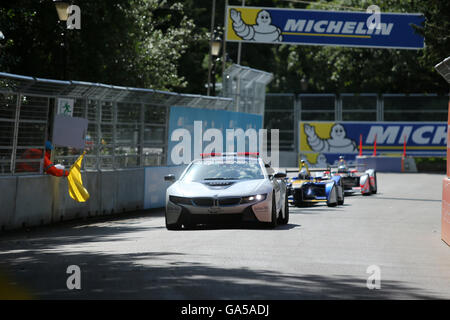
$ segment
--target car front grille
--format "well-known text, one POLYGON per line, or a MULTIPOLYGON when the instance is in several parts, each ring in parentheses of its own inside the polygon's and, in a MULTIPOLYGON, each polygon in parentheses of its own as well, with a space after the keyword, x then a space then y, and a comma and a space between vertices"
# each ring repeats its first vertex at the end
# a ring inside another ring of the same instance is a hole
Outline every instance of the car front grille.
POLYGON ((194 205, 202 207, 224 206, 228 206, 239 205, 241 201, 241 197, 231 197, 229 198, 221 198, 217 199, 213 198, 193 198, 192 201, 194 205))
POLYGON ((212 198, 194 198, 192 200, 194 204, 194 205, 199 206, 208 207, 212 207, 214 204, 214 199, 212 198))
POLYGON ((241 200, 241 198, 222 198, 224 199, 219 199, 219 206, 225 206, 236 205, 240 204, 241 200))

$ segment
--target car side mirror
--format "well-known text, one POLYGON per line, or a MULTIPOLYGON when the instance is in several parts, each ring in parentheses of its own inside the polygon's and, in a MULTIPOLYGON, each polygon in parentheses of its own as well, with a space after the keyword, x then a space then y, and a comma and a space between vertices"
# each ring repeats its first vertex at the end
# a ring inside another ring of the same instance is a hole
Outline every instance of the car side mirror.
POLYGON ((272 176, 276 179, 283 179, 287 177, 287 174, 283 172, 278 172, 276 173, 272 176))
POLYGON ((166 181, 170 181, 171 182, 175 181, 175 175, 171 174, 167 175, 164 177, 165 182, 166 181))

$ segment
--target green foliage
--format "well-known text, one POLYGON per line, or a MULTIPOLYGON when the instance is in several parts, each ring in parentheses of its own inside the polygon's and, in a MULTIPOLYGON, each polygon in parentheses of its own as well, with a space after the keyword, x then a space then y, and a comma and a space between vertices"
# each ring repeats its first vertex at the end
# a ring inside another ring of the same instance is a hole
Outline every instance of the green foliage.
POLYGON ((445 157, 416 157, 414 158, 418 172, 426 172, 441 173, 445 173, 446 171, 447 162, 445 157))
MULTIPOLYGON (((202 94, 206 93, 212 0, 73 0, 81 9, 81 30, 65 30, 63 23, 59 23, 53 2, 49 0, 16 0, 0 7, 0 29, 6 37, 0 43, 0 71, 33 76, 60 79, 64 77, 64 55, 66 59, 66 79, 108 83, 119 85, 147 87, 202 94)), ((450 55, 450 1, 434 0, 322 0, 310 5, 293 1, 275 0, 246 0, 246 6, 285 7, 302 9, 307 7, 324 10, 363 10, 372 4, 378 4, 383 12, 422 12, 426 18, 425 26, 416 26, 417 31, 425 36, 426 48, 422 50, 403 50, 257 44, 243 43, 241 64, 273 73, 274 79, 269 86, 270 92, 355 92, 448 93, 448 85, 433 68, 436 64, 450 55)), ((216 0, 215 29, 223 37, 223 25, 226 0, 216 0)), ((237 43, 227 43, 228 65, 237 61, 237 43)), ((220 60, 216 66, 216 81, 220 81, 222 65, 220 60)), ((230 5, 240 5, 241 0, 229 0, 230 5)))
POLYGON ((359 93, 363 92, 402 93, 448 93, 448 85, 437 73, 434 69, 434 65, 450 55, 450 2, 437 0, 427 1, 423 0, 417 1, 399 0, 387 1, 343 0, 323 1, 310 5, 310 9, 337 10, 351 10, 358 9, 362 11, 370 5, 375 4, 379 5, 382 12, 407 12, 412 13, 419 12, 424 14, 426 18, 425 26, 416 26, 417 31, 425 37, 426 48, 421 50, 370 49, 364 48, 298 46, 289 46, 285 55, 287 64, 286 74, 276 74, 271 86, 271 91, 288 92, 301 92, 300 85, 300 79, 304 78, 308 79, 308 92, 350 92, 359 93), (294 79, 292 85, 285 83, 282 79, 294 79))
POLYGON ((67 30, 64 23, 59 23, 54 4, 50 1, 20 0, 0 8, 0 25, 7 42, 2 46, 0 54, 0 67, 2 71, 34 76, 60 79, 64 78, 64 60, 66 60, 66 79, 109 83, 119 85, 145 87, 157 89, 166 89, 185 86, 186 82, 178 73, 178 61, 192 39, 193 20, 188 18, 181 3, 173 1, 143 0, 116 0, 100 1, 94 0, 74 1, 81 9, 81 30, 67 30))

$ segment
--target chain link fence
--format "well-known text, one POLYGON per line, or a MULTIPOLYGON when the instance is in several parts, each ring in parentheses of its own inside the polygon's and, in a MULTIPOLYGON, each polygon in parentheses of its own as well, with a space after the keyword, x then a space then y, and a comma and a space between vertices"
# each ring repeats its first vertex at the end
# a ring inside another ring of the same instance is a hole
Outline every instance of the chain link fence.
MULTIPOLYGON (((167 139, 169 112, 171 106, 183 106, 208 109, 233 110, 233 100, 228 98, 173 93, 149 89, 134 88, 76 81, 61 81, 22 76, 5 73, 0 73, 0 175, 31 174, 43 174, 43 158, 46 140, 52 140, 52 125, 58 98, 74 99, 73 116, 89 119, 85 147, 86 155, 83 164, 85 170, 110 170, 135 167, 166 165, 167 139)), ((53 161, 69 167, 83 151, 64 147, 56 147, 52 153, 53 161)))
POLYGON ((264 115, 266 92, 266 86, 273 78, 272 74, 267 72, 242 66, 240 65, 234 64, 227 69, 226 69, 223 75, 223 96, 226 97, 232 98, 234 101, 233 111, 254 114, 264 115))

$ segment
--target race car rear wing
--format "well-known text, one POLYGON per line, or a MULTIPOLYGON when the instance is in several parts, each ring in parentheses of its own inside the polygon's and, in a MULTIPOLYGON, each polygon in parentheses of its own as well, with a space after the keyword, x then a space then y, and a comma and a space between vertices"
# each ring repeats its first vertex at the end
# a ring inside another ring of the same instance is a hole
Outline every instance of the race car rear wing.
MULTIPOLYGON (((360 170, 362 168, 367 167, 367 164, 363 163, 359 163, 361 164, 353 165, 348 165, 346 166, 350 169, 355 169, 360 170)), ((333 169, 337 169, 339 167, 336 165, 330 165, 329 170, 333 169)))
MULTIPOLYGON (((317 172, 330 171, 330 168, 309 168, 308 171, 313 172, 317 172)), ((290 172, 299 172, 299 169, 286 169, 288 168, 285 169, 287 173, 290 172)))

